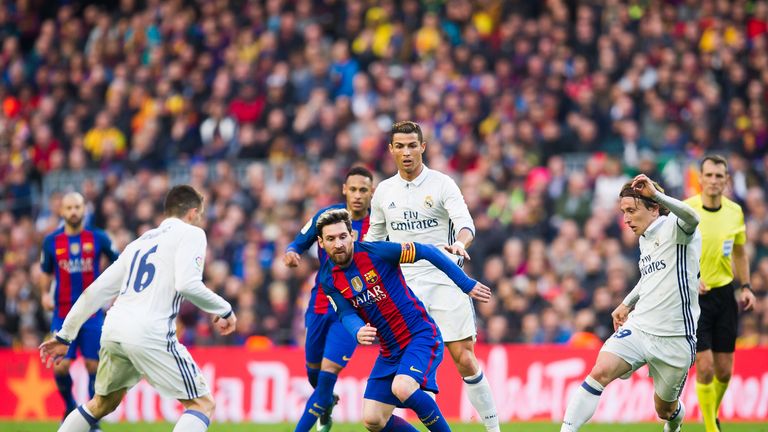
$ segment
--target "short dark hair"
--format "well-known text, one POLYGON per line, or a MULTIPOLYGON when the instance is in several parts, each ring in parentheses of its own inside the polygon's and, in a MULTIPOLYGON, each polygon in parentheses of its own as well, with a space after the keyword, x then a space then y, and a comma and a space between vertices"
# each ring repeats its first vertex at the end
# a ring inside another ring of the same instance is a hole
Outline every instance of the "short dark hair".
MULTIPOLYGON (((632 181, 631 181, 624 184, 619 195, 620 198, 629 197, 642 201, 645 207, 650 210, 655 207, 658 207, 660 215, 667 215, 671 212, 667 208, 663 206, 651 199, 640 195, 637 191, 632 188, 632 181)), ((658 192, 664 193, 664 189, 655 181, 650 181, 658 192)))
POLYGON ((418 123, 408 120, 393 123, 391 128, 390 135, 390 143, 393 142, 394 135, 398 133, 407 134, 415 133, 418 135, 418 139, 421 144, 424 140, 422 131, 418 123))
POLYGON ((170 190, 166 196, 164 203, 164 211, 166 215, 177 217, 182 217, 191 209, 196 208, 201 209, 203 202, 203 196, 190 185, 177 185, 170 190))
POLYGON ((713 155, 708 155, 701 160, 700 166, 700 170, 703 170, 704 163, 707 161, 710 161, 715 164, 723 165, 726 169, 726 173, 728 173, 728 164, 727 160, 724 156, 717 154, 711 154, 713 155))
POLYGON ((345 177, 345 182, 350 177, 356 175, 366 177, 372 181, 373 181, 373 175, 370 170, 362 166, 355 166, 349 170, 345 177))
POLYGON ((322 231, 324 227, 335 224, 340 222, 344 222, 347 228, 348 232, 352 233, 352 227, 349 212, 345 209, 333 209, 325 212, 319 217, 316 223, 316 228, 318 236, 322 237, 322 231))

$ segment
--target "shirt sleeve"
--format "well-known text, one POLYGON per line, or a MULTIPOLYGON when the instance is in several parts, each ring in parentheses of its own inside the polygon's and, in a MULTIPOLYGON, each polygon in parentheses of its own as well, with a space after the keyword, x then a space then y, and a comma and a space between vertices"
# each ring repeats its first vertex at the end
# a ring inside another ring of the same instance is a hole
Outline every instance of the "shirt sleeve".
POLYGON ((317 239, 317 235, 316 224, 320 214, 327 210, 323 209, 312 217, 302 228, 293 241, 287 246, 287 251, 294 252, 300 255, 310 248, 317 239))
POLYGON ((475 231, 475 227, 467 205, 459 188, 455 182, 451 178, 446 176, 443 192, 444 193, 443 204, 449 216, 455 227, 455 234, 465 228, 470 230, 474 237, 475 231))
POLYGON ((100 248, 110 261, 110 262, 114 262, 119 258, 119 253, 111 240, 107 234, 103 231, 98 231, 98 236, 100 243, 100 248))
POLYGON ((373 196, 371 203, 371 209, 369 221, 369 227, 364 239, 366 241, 381 241, 386 239, 388 234, 386 228, 386 219, 381 202, 383 193, 384 193, 382 188, 377 188, 373 196))
POLYGON ((108 302, 119 294, 123 279, 126 272, 126 259, 122 255, 100 275, 79 297, 70 311, 67 315, 57 336, 65 340, 70 341, 75 339, 83 323, 108 302))
POLYGON ((202 280, 207 244, 205 233, 202 229, 196 228, 182 239, 175 256, 175 278, 176 284, 175 289, 199 308, 206 312, 225 317, 232 313, 232 306, 220 296, 205 286, 202 280))
POLYGON ((51 274, 54 272, 54 268, 55 258, 53 250, 53 242, 52 237, 49 236, 44 239, 42 246, 40 264, 41 262, 41 270, 47 274, 51 274))
POLYGON ((739 220, 738 221, 738 227, 737 231, 735 235, 734 243, 737 245, 742 245, 746 243, 746 228, 744 220, 744 214, 739 207, 738 216, 739 220))

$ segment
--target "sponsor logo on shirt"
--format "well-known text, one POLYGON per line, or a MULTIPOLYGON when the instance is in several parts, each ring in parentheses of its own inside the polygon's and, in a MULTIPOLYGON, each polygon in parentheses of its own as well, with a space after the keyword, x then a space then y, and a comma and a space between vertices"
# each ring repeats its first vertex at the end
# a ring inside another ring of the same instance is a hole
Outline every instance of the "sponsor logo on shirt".
POLYGON ((380 285, 377 285, 368 289, 357 295, 351 299, 353 307, 360 308, 378 302, 387 298, 387 296, 380 285))
POLYGON ((403 221, 394 221, 390 222, 391 229, 395 231, 418 231, 425 230, 439 226, 439 222, 437 218, 419 218, 419 212, 409 210, 403 212, 403 221))
POLYGON ((396 208, 396 206, 394 202, 391 202, 388 207, 388 209, 392 209, 396 208))
POLYGON ((667 265, 663 259, 658 260, 654 261, 650 255, 646 255, 641 258, 639 265, 641 276, 645 276, 653 273, 657 271, 665 269, 667 265))
POLYGON ((75 258, 71 259, 64 259, 58 260, 58 265, 60 269, 69 273, 76 273, 89 272, 93 270, 93 258, 75 258))

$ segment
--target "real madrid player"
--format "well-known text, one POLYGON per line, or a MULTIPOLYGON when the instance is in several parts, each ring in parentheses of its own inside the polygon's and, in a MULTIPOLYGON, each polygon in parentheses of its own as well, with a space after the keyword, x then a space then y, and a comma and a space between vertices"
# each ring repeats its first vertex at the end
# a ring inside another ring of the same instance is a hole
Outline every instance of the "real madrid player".
POLYGON ((48 365, 61 361, 84 322, 107 301, 116 298, 104 322, 101 351, 95 386, 96 395, 67 416, 60 428, 59 432, 84 432, 118 406, 126 392, 143 377, 164 396, 178 399, 185 409, 174 428, 176 432, 201 432, 207 430, 214 407, 208 384, 189 353, 176 337, 176 319, 182 300, 186 298, 206 312, 215 314, 214 322, 222 335, 234 331, 236 320, 230 304, 205 286, 202 281, 203 266, 206 250, 206 236, 203 230, 195 226, 202 218, 203 198, 193 187, 181 184, 171 189, 165 199, 165 219, 160 225, 129 244, 119 257, 80 297, 67 315, 56 336, 40 345, 41 360, 48 365))
POLYGON ((572 397, 566 410, 561 432, 575 432, 591 418, 597 407, 601 393, 608 384, 619 377, 627 378, 636 370, 647 363, 654 385, 654 398, 656 413, 665 421, 664 432, 679 432, 685 413, 685 408, 679 399, 689 370, 695 360, 696 328, 699 311, 697 291, 699 282, 699 261, 701 254, 701 235, 697 227, 700 220, 696 212, 688 205, 663 193, 663 189, 642 173, 623 186, 620 195, 620 206, 625 224, 638 236, 641 255, 639 263, 640 280, 619 306, 612 313, 616 332, 603 346, 592 370, 572 397))
MULTIPOLYGON (((413 121, 403 121, 392 124, 389 149, 394 158, 398 171, 394 176, 381 182, 374 193, 371 205, 370 228, 364 240, 371 241, 416 242, 441 246, 460 264, 471 256, 465 251, 474 238, 474 224, 461 192, 455 182, 448 176, 425 166, 422 159, 426 146, 420 126, 413 121)), ((499 431, 499 421, 489 384, 478 364, 474 351, 476 331, 472 300, 443 273, 430 263, 424 260, 401 266, 408 285, 421 300, 440 328, 445 344, 465 383, 468 398, 479 414, 487 431, 499 431)))

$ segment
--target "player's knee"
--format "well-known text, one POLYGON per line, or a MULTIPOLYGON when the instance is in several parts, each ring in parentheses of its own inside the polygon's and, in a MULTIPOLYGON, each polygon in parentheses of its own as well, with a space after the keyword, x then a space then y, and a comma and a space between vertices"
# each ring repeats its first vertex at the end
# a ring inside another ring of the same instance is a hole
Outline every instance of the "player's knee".
POLYGON ((381 413, 375 412, 368 412, 363 414, 363 423, 365 428, 369 431, 376 432, 380 431, 384 428, 386 424, 386 420, 381 413))
POLYGON ((723 371, 717 371, 715 374, 719 382, 724 383, 729 382, 732 376, 732 372, 729 370, 721 370, 723 371))
POLYGON ((402 402, 408 399, 419 387, 418 383, 411 377, 406 375, 397 375, 393 380, 391 389, 393 394, 402 402))
POLYGON ((669 420, 674 413, 675 412, 675 408, 674 404, 663 404, 665 405, 656 406, 656 411, 659 418, 663 420, 669 420))

